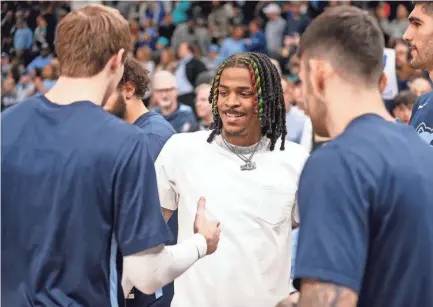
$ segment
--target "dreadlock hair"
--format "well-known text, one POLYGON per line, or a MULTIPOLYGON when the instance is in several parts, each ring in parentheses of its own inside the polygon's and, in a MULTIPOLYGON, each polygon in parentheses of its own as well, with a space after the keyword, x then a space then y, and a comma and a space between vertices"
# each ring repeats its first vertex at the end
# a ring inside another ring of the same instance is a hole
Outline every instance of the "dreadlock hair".
POLYGON ((252 52, 233 55, 225 60, 220 66, 213 81, 208 103, 212 104, 212 109, 214 121, 211 127, 212 131, 207 140, 210 144, 214 140, 215 136, 221 134, 222 128, 222 121, 219 115, 217 103, 219 95, 219 85, 222 72, 226 68, 232 67, 247 68, 250 73, 251 79, 255 93, 253 105, 254 115, 260 119, 261 123, 261 136, 267 136, 270 140, 270 150, 273 151, 277 140, 281 137, 281 143, 280 150, 285 150, 285 139, 287 134, 286 123, 286 112, 280 76, 276 67, 267 56, 261 53, 252 52))

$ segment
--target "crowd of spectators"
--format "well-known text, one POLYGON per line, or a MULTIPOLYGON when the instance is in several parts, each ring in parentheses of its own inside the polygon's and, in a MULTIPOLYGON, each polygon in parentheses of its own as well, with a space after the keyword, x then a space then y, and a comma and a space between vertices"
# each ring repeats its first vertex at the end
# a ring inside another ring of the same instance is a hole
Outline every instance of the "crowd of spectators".
MULTIPOLYGON (((103 4, 117 8, 129 22, 134 43, 133 56, 149 71, 151 80, 158 71, 172 72, 175 81, 169 86, 176 86, 176 99, 183 105, 189 106, 197 119, 196 123, 188 127, 209 127, 209 113, 200 116, 197 111, 202 104, 196 104, 196 94, 205 87, 200 85, 211 83, 218 67, 226 57, 236 53, 252 51, 264 53, 271 57, 281 74, 287 110, 288 139, 300 143, 306 119, 301 82, 298 77, 300 66, 296 52, 301 35, 313 18, 331 6, 342 5, 356 5, 369 11, 378 18, 389 48, 393 48, 396 53, 396 70, 399 94, 395 99, 386 102, 391 113, 402 121, 407 123, 413 103, 417 96, 431 90, 431 82, 425 72, 415 70, 409 65, 410 57, 409 47, 402 37, 408 25, 407 17, 411 8, 411 1, 378 2, 374 1, 179 1, 104 1, 103 4)), ((1 2, 2 42, 1 67, 2 79, 1 110, 18 103, 29 96, 44 94, 54 85, 58 76, 58 65, 54 48, 56 23, 68 12, 87 3, 66 1, 49 2, 35 1, 19 2, 1 2)), ((156 90, 152 89, 143 98, 148 108, 159 108, 154 98, 156 90)))

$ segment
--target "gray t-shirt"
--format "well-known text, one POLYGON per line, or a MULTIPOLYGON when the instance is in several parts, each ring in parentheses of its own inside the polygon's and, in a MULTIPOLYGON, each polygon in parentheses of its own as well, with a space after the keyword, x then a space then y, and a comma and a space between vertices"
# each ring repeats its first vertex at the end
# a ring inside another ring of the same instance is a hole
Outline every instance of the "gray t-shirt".
POLYGON ((277 52, 279 53, 282 47, 283 38, 286 25, 286 23, 284 19, 280 17, 274 21, 270 20, 269 20, 265 28, 265 33, 267 44, 268 53, 269 52, 277 52))

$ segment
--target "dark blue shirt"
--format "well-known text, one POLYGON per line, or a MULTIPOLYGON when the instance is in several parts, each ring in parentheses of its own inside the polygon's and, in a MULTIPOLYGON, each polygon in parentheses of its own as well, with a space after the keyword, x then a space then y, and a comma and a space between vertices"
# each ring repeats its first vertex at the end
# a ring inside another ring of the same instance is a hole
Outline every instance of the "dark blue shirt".
POLYGON ((172 135, 176 133, 173 127, 159 114, 155 112, 147 112, 139 117, 134 123, 134 125, 138 126, 148 137, 152 145, 149 149, 149 153, 153 161, 156 161, 157 158, 164 145, 172 135))
POLYGON ((158 195, 154 163, 149 152, 151 144, 140 129, 121 120, 106 112, 99 106, 87 101, 76 102, 69 105, 57 105, 49 101, 42 95, 20 103, 2 113, 2 170, 1 263, 2 305, 15 307, 32 306, 118 306, 117 293, 120 281, 116 269, 116 256, 118 249, 123 256, 131 255, 169 241, 171 234, 162 217, 158 195))
MULTIPOLYGON (((150 144, 149 153, 155 162, 164 145, 175 132, 172 126, 159 114, 155 112, 147 112, 139 117, 133 124, 140 127, 142 131, 149 139, 150 144)), ((169 306, 173 297, 174 291, 173 283, 171 283, 164 287, 163 291, 160 291, 157 296, 153 295, 146 295, 134 288, 128 296, 126 303, 126 307, 144 307, 152 305, 153 306, 169 306), (164 297, 157 297, 162 293, 164 297)), ((177 239, 177 210, 167 224, 175 237, 177 239)), ((168 242, 168 244, 172 243, 175 244, 177 240, 173 240, 173 242, 168 242)))
MULTIPOLYGON (((192 109, 191 107, 183 104, 179 102, 179 105, 175 112, 168 116, 163 117, 171 124, 175 131, 179 133, 188 132, 193 132, 197 130, 198 124, 192 109)), ((161 110, 155 109, 156 112, 160 113, 161 110)))
POLYGON ((313 153, 307 162, 301 176, 298 196, 301 224, 295 268, 296 279, 310 278, 343 286, 359 293, 358 307, 409 307, 429 307, 433 306, 433 174, 433 151, 414 132, 412 128, 399 123, 389 122, 372 114, 359 117, 350 123, 345 132, 313 153))
POLYGON ((413 107, 411 119, 409 125, 412 126, 423 140, 433 147, 433 92, 429 92, 419 97, 413 107))

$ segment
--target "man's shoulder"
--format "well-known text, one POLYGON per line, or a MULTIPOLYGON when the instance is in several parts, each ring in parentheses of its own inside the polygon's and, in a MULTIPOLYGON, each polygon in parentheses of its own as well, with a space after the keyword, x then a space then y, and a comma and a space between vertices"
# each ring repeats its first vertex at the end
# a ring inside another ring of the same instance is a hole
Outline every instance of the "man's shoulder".
POLYGON ((177 150, 186 151, 190 150, 194 150, 201 144, 206 144, 208 138, 211 132, 212 131, 196 131, 198 132, 182 133, 178 133, 173 135, 167 142, 164 148, 174 148, 177 150))
POLYGON ((161 115, 155 112, 150 112, 145 120, 134 124, 142 129, 144 133, 156 136, 166 141, 174 134, 176 133, 174 129, 170 123, 161 115))
POLYGON ((276 157, 279 157, 280 162, 293 166, 300 171, 308 158, 309 154, 306 149, 302 146, 296 143, 289 141, 280 139, 276 142, 275 147, 273 152, 276 157), (280 151, 281 142, 284 141, 285 149, 280 151))
MULTIPOLYGON (((196 131, 198 132, 182 133, 177 133, 170 137, 163 147, 161 153, 159 157, 163 157, 164 163, 173 161, 173 163, 179 163, 179 160, 184 159, 190 159, 192 154, 196 153, 202 146, 209 145, 207 142, 207 139, 210 134, 210 131, 196 131)), ((161 163, 162 160, 158 158, 161 163)))
POLYGON ((7 108, 3 113, 2 111, 2 121, 3 123, 7 123, 9 119, 13 120, 13 122, 17 118, 23 117, 27 117, 29 113, 30 112, 36 109, 42 102, 42 97, 40 96, 33 96, 25 99, 11 107, 7 108))
POLYGON ((429 103, 429 102, 433 101, 433 91, 431 91, 429 92, 424 94, 418 97, 418 98, 415 103, 414 107, 416 106, 418 107, 423 104, 425 103, 429 103))
POLYGON ((174 130, 170 124, 160 113, 155 110, 156 111, 150 111, 147 115, 142 122, 138 120, 137 123, 133 123, 142 128, 143 126, 144 125, 149 124, 156 125, 164 127, 167 127, 174 132, 174 130))
POLYGON ((179 103, 179 107, 177 111, 179 115, 180 114, 185 115, 189 115, 193 114, 193 111, 191 107, 182 103, 179 103))
POLYGON ((179 144, 183 144, 183 147, 187 147, 190 145, 194 145, 198 144, 202 141, 206 142, 206 141, 209 136, 211 132, 212 131, 196 131, 198 132, 182 133, 178 133, 174 135, 170 138, 169 142, 179 144))
POLYGON ((424 94, 418 98, 413 107, 411 119, 409 125, 416 129, 417 133, 424 136, 427 136, 426 141, 431 144, 433 140, 432 134, 433 136, 433 91, 428 93, 424 94), (426 131, 429 134, 425 134, 426 131))

